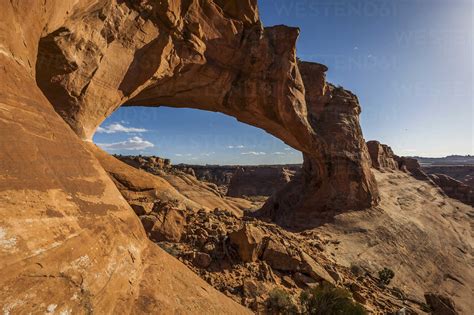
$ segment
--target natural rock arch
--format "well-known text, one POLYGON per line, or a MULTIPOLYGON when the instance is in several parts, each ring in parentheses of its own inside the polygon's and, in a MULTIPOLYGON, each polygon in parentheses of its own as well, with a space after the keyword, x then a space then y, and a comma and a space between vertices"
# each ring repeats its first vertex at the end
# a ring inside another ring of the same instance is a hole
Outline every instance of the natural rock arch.
POLYGON ((121 105, 186 107, 221 112, 248 124, 261 128, 304 153, 304 175, 292 183, 267 203, 264 213, 283 225, 311 225, 321 211, 368 208, 378 201, 376 184, 370 169, 368 154, 359 124, 360 107, 357 99, 352 93, 325 83, 326 66, 298 61, 296 57, 295 44, 300 30, 284 26, 265 28, 261 25, 255 0, 235 2, 213 1, 174 1, 164 5, 145 1, 140 5, 127 1, 95 7, 70 18, 59 29, 42 38, 39 48, 37 68, 37 82, 56 110, 81 138, 90 140, 95 130, 106 117, 121 105))
POLYGON ((54 308, 57 312, 96 313, 189 313, 244 314, 248 311, 216 291, 179 262, 148 241, 140 223, 84 140, 89 139, 100 122, 121 104, 151 101, 153 105, 172 102, 163 96, 174 96, 177 105, 208 106, 263 128, 305 153, 305 175, 299 185, 305 190, 292 195, 292 186, 279 196, 278 208, 270 206, 271 213, 283 223, 293 223, 290 213, 297 218, 314 215, 322 209, 367 207, 377 199, 376 188, 369 168, 357 118, 359 107, 355 97, 347 92, 324 85, 324 69, 317 65, 297 64, 294 49, 297 30, 280 27, 263 30, 260 24, 255 0, 237 1, 210 0, 150 1, 106 0, 54 1, 12 1, 1 2, 0 19, 0 173, 0 302, 5 309, 23 313, 54 308), (213 86, 221 95, 207 100, 200 94, 203 86, 213 86), (286 212, 287 203, 299 211, 286 212), (133 72, 135 64, 145 66, 133 72), (241 89, 257 92, 242 94, 241 89), (307 90, 305 95, 300 70, 307 90), (241 102, 246 96, 253 102, 241 102))

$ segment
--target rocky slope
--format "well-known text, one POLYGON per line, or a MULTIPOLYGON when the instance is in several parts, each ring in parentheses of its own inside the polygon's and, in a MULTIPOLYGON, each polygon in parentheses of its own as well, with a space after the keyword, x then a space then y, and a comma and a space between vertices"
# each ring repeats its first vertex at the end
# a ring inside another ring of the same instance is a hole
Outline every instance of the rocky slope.
POLYGON ((341 213, 336 216, 329 216, 316 228, 297 233, 285 230, 272 223, 266 223, 247 215, 241 216, 225 209, 205 210, 186 210, 177 203, 171 204, 156 203, 146 211, 141 208, 135 208, 150 238, 167 251, 181 260, 210 284, 230 297, 257 312, 264 313, 267 309, 267 298, 274 288, 283 289, 296 300, 303 289, 322 283, 328 282, 347 290, 353 298, 373 313, 393 313, 403 309, 409 314, 420 314, 430 309, 435 314, 467 314, 472 305, 469 297, 473 281, 469 262, 472 257, 473 238, 469 231, 472 208, 447 198, 427 175, 423 180, 416 179, 409 170, 417 164, 408 158, 399 168, 374 171, 382 193, 382 204, 371 209, 341 213), (395 271, 395 277, 389 286, 380 283, 378 272, 387 267, 395 271))
POLYGON ((474 188, 463 183, 453 178, 443 174, 430 174, 429 176, 431 180, 432 180, 450 197, 458 200, 469 205, 474 206, 474 188))
POLYGON ((421 181, 406 173, 396 170, 389 172, 374 171, 379 185, 382 201, 380 205, 369 210, 348 212, 337 216, 316 230, 337 244, 328 243, 327 252, 335 257, 337 263, 345 265, 355 264, 373 272, 384 266, 390 267, 396 273, 392 283, 394 287, 401 289, 409 299, 423 301, 425 293, 431 292, 450 297, 455 301, 457 311, 461 314, 469 314, 474 306, 471 298, 474 282, 472 268, 474 241, 472 235, 472 219, 474 215, 473 207, 446 197, 440 189, 428 181, 421 181))
POLYGON ((445 166, 437 165, 422 165, 422 169, 428 174, 443 174, 455 179, 463 183, 464 184, 469 186, 474 189, 474 166, 465 165, 459 166, 461 165, 449 165, 445 166))
POLYGON ((373 313, 392 313, 404 308, 407 313, 422 313, 430 308, 435 313, 466 313, 472 307, 469 297, 473 281, 470 264, 472 256, 473 239, 469 231, 473 208, 448 198, 430 177, 424 173, 415 159, 396 157, 388 146, 378 144, 381 150, 374 161, 378 169, 375 173, 382 196, 382 204, 371 209, 341 213, 335 216, 329 215, 321 221, 319 227, 299 233, 289 232, 271 223, 265 223, 248 216, 241 216, 222 208, 213 210, 188 211, 176 204, 171 205, 155 204, 145 214, 140 207, 137 212, 150 238, 186 264, 210 284, 230 297, 255 311, 265 312, 269 293, 276 288, 283 289, 296 300, 303 289, 322 282, 330 282, 351 292, 353 298, 373 313), (395 277, 389 286, 380 285, 378 272, 386 267, 395 271, 395 277))
MULTIPOLYGON (((392 150, 389 146, 382 144, 377 141, 369 141, 367 144, 371 158, 372 163, 372 167, 381 171, 388 171, 401 170, 408 173, 421 180, 427 181, 440 188, 447 196, 472 206, 474 205, 474 189, 468 185, 445 174, 433 173, 434 170, 446 170, 446 166, 439 169, 435 166, 433 168, 429 167, 422 167, 416 158, 400 157, 394 154, 392 150), (431 173, 426 173, 427 169, 431 173)), ((465 179, 471 177, 466 174, 466 169, 469 174, 469 166, 456 167, 457 172, 453 170, 449 171, 465 179)))

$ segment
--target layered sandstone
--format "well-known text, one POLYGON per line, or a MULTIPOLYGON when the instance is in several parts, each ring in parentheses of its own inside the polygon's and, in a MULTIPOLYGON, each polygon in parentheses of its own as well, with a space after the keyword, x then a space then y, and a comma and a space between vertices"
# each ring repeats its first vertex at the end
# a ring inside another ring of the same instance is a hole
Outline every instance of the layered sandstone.
POLYGON ((443 174, 451 177, 473 188, 474 188, 474 165, 445 165, 447 166, 439 165, 423 165, 422 168, 427 174, 443 174))
POLYGON ((397 158, 390 147, 381 143, 377 141, 368 141, 367 144, 372 163, 372 167, 373 167, 379 170, 398 170, 399 166, 397 160, 397 158))
POLYGON ((432 180, 450 197, 458 200, 469 205, 474 206, 474 189, 471 187, 449 176, 442 174, 430 174, 429 177, 432 180))
MULTIPOLYGON (((359 119, 361 108, 357 97, 352 92, 326 83, 319 93, 306 93, 309 121, 317 136, 319 149, 309 152, 303 151, 304 162, 301 176, 295 176, 293 180, 270 199, 262 210, 263 215, 268 215, 280 224, 298 227, 314 226, 325 220, 325 218, 343 210, 360 210, 376 204, 379 200, 377 186, 371 170, 371 162, 367 147, 362 134, 359 119), (287 211, 294 208, 296 211, 287 211)), ((326 67, 313 63, 301 62, 299 66, 305 86, 308 90, 314 88, 314 84, 324 81, 326 67)))
POLYGON ((239 167, 232 177, 229 184, 227 194, 230 196, 240 197, 247 196, 270 196, 289 183, 294 176, 296 172, 287 168, 275 167, 239 167))

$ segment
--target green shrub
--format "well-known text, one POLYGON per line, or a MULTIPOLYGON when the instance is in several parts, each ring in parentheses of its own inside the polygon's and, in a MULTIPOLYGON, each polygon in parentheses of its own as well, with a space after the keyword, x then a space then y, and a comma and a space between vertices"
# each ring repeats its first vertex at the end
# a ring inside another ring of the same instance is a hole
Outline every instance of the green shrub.
POLYGON ((420 307, 422 311, 426 312, 427 313, 431 313, 433 311, 429 305, 425 303, 421 303, 420 307))
POLYGON ((351 299, 350 294, 347 290, 341 289, 328 284, 323 284, 323 285, 305 290, 302 293, 300 297, 301 304, 304 314, 319 315, 363 315, 367 314, 366 310, 361 305, 356 303, 351 299))
POLYGON ((298 309, 287 292, 281 289, 275 288, 269 293, 269 297, 266 302, 267 309, 269 314, 281 314, 287 315, 298 314, 298 309))
POLYGON ((389 284, 394 277, 395 275, 394 271, 390 269, 385 267, 385 268, 379 271, 379 279, 382 284, 387 285, 389 284))

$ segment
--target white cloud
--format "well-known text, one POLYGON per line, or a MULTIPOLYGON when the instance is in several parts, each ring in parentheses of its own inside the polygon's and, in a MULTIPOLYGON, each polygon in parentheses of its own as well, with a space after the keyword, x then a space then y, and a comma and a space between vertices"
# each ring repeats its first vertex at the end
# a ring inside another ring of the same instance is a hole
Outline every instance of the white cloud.
POLYGON ((248 152, 243 152, 240 154, 245 155, 266 155, 266 153, 264 152, 259 152, 252 151, 248 152))
POLYGON ((285 155, 285 153, 283 152, 274 152, 271 154, 276 155, 285 155))
POLYGON ((113 150, 143 150, 149 148, 154 147, 154 144, 139 137, 132 137, 125 141, 113 143, 109 143, 97 144, 104 149, 113 150))
POLYGON ((208 157, 216 153, 214 152, 211 152, 207 153, 201 153, 201 156, 205 156, 208 157))
POLYGON ((175 156, 180 157, 190 157, 194 155, 190 153, 188 153, 184 154, 180 153, 176 153, 178 154, 175 154, 175 156))
POLYGON ((290 148, 288 147, 283 149, 286 151, 290 151, 294 149, 292 148, 290 148))
POLYGON ((230 145, 226 147, 228 148, 226 149, 241 149, 245 147, 244 145, 239 145, 233 146, 235 145, 230 145))
POLYGON ((108 134, 121 133, 119 132, 126 133, 143 132, 147 132, 148 130, 147 129, 139 128, 127 127, 119 123, 113 123, 106 126, 103 128, 98 126, 97 133, 104 133, 108 134))
POLYGON ((358 50, 359 49, 356 45, 354 48, 354 50, 358 50))

